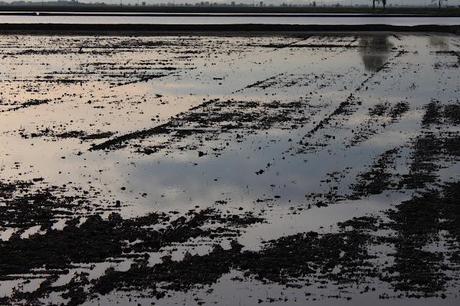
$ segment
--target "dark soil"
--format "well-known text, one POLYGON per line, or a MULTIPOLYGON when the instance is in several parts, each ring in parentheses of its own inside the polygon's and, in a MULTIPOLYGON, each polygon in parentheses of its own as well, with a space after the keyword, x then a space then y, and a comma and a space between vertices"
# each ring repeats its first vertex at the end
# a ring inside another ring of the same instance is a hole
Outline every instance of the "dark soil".
POLYGON ((360 174, 357 179, 357 183, 352 186, 354 192, 351 198, 358 198, 375 194, 379 194, 386 190, 392 189, 396 187, 397 178, 390 171, 394 166, 393 164, 399 152, 398 147, 384 152, 371 167, 369 171, 360 174))
POLYGON ((54 139, 63 139, 74 138, 82 140, 82 141, 103 139, 111 137, 115 133, 109 132, 98 132, 90 134, 86 132, 81 130, 75 131, 66 131, 60 132, 47 128, 28 134, 23 133, 25 132, 20 132, 21 137, 26 138, 37 138, 42 137, 54 139))
POLYGON ((437 100, 433 100, 425 107, 426 111, 422 121, 423 127, 428 127, 432 124, 460 124, 460 103, 443 105, 437 100))
MULTIPOLYGON (((48 229, 44 234, 36 234, 26 238, 21 238, 16 235, 5 241, 0 241, 0 279, 9 279, 12 275, 27 274, 43 275, 50 279, 55 279, 57 275, 68 273, 69 269, 83 263, 93 263, 102 262, 116 258, 133 258, 141 262, 146 259, 145 252, 159 251, 161 247, 176 243, 183 243, 192 238, 200 237, 234 237, 238 235, 238 228, 243 228, 259 222, 264 222, 262 218, 253 216, 249 213, 242 215, 229 215, 221 216, 213 209, 208 209, 201 211, 190 211, 187 215, 174 219, 166 214, 152 214, 134 219, 122 219, 117 213, 112 213, 106 221, 96 214, 89 217, 80 226, 78 218, 68 220, 63 230, 48 229), (215 229, 201 229, 206 224, 221 224, 215 229), (163 229, 153 230, 152 226, 164 224, 163 229), (43 272, 38 272, 37 268, 44 268, 43 272)), ((31 294, 18 293, 13 299, 25 299, 31 302, 53 291, 59 291, 63 288, 56 288, 44 284, 31 294)), ((74 296, 79 295, 79 301, 83 302, 86 298, 81 299, 82 287, 75 288, 69 287, 67 293, 72 299, 72 303, 78 304, 74 296)))
POLYGON ((294 235, 267 242, 260 252, 242 251, 239 243, 233 242, 230 249, 224 249, 217 245, 209 254, 203 256, 186 254, 182 261, 174 261, 166 256, 160 264, 149 266, 146 261, 140 260, 124 272, 108 269, 104 276, 87 284, 89 289, 83 296, 83 300, 101 294, 106 294, 114 290, 149 292, 149 296, 161 299, 169 291, 187 291, 191 289, 210 285, 232 270, 241 270, 246 278, 255 278, 263 282, 278 283, 287 287, 298 286, 303 288, 316 281, 330 282, 341 285, 342 298, 347 298, 347 288, 358 286, 365 293, 377 280, 388 282, 395 290, 395 295, 391 296, 386 293, 381 293, 381 298, 398 297, 402 294, 411 297, 444 296, 448 280, 456 282, 460 280, 459 268, 443 264, 443 256, 458 256, 458 247, 459 238, 458 225, 460 213, 459 197, 460 183, 446 184, 441 190, 428 192, 400 204, 388 214, 389 221, 370 216, 352 219, 338 224, 340 229, 338 233, 322 234, 311 232, 294 235), (425 246, 434 241, 439 241, 442 231, 447 231, 450 237, 448 242, 453 248, 450 255, 427 251, 425 246), (376 256, 371 249, 380 245, 394 246, 395 253, 385 254, 395 260, 379 263, 374 261, 376 256), (395 232, 382 236, 379 231, 389 229, 395 232))
MULTIPOLYGON (((63 218, 67 219, 72 218, 76 215, 83 215, 85 211, 94 211, 96 207, 90 204, 89 191, 84 191, 81 196, 68 196, 64 193, 73 187, 65 184, 61 186, 46 185, 42 178, 37 178, 31 181, 17 181, 0 183, 0 200, 2 204, 0 207, 0 226, 25 228, 37 225, 48 228, 57 220, 63 218)), ((97 194, 96 190, 90 189, 93 195, 97 194)))
MULTIPOLYGON (((308 116, 305 112, 305 108, 308 107, 308 100, 303 99, 299 101, 289 102, 274 101, 269 103, 264 103, 256 101, 242 101, 228 100, 226 101, 214 100, 207 101, 177 116, 166 123, 149 129, 137 131, 116 137, 99 144, 92 146, 90 150, 107 150, 120 148, 135 140, 140 140, 157 135, 167 135, 171 137, 167 145, 170 150, 175 143, 188 137, 192 137, 195 143, 201 144, 206 140, 213 139, 224 133, 233 133, 233 137, 240 138, 245 134, 276 127, 277 128, 287 129, 296 125, 300 125, 309 120, 308 116)), ((137 151, 149 154, 157 152, 163 148, 157 147, 141 149, 137 151)))
POLYGON ((0 111, 1 112, 5 112, 16 111, 22 109, 40 105, 45 104, 47 104, 52 101, 48 99, 32 99, 20 104, 22 105, 14 106, 13 107, 3 110, 0 111))

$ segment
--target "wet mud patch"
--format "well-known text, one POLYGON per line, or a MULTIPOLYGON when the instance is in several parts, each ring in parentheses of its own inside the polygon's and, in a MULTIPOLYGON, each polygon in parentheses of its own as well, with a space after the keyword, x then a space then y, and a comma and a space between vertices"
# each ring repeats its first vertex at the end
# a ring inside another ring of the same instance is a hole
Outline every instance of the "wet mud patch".
POLYGON ((396 290, 403 292, 413 292, 408 295, 423 296, 445 295, 444 291, 449 282, 458 283, 459 279, 459 267, 454 262, 458 260, 459 248, 459 240, 458 230, 460 207, 459 196, 460 184, 457 182, 444 185, 441 189, 425 192, 407 201, 403 202, 394 209, 387 212, 390 219, 389 227, 399 233, 388 239, 395 245, 394 264, 386 270, 390 273, 385 279, 391 282, 396 290), (440 250, 429 246, 434 243, 441 244, 446 243, 449 247, 440 250))
POLYGON ((358 37, 345 34, 344 37, 331 36, 329 37, 325 36, 309 35, 289 43, 281 43, 273 42, 266 44, 261 43, 257 44, 249 44, 248 47, 257 47, 278 49, 287 48, 291 48, 295 49, 300 48, 311 48, 315 49, 326 48, 336 49, 347 48, 355 48, 359 46, 355 43, 358 41, 358 37), (312 42, 309 41, 312 40, 312 42))
POLYGON ((26 139, 33 138, 43 138, 51 140, 62 139, 79 139, 82 141, 87 141, 103 139, 111 137, 115 133, 111 132, 104 132, 98 131, 94 133, 88 133, 82 130, 65 131, 63 128, 61 132, 56 129, 45 128, 29 134, 26 134, 25 131, 20 131, 19 133, 21 137, 26 139))
POLYGON ((405 169, 398 169, 395 164, 405 157, 400 153, 402 147, 390 149, 378 156, 373 164, 368 171, 364 171, 357 175, 356 182, 351 187, 353 193, 345 198, 357 199, 373 195, 380 194, 385 191, 391 190, 404 192, 405 190, 418 189, 422 190, 426 187, 436 185, 442 182, 438 171, 456 164, 460 158, 459 152, 460 137, 457 132, 446 132, 439 134, 432 132, 426 132, 419 136, 409 145, 411 150, 409 164, 405 169))
MULTIPOLYGON (((91 187, 87 190, 66 184, 60 185, 51 185, 44 182, 43 178, 36 178, 30 181, 5 181, 0 183, 0 226, 7 228, 19 228, 15 235, 19 235, 26 229, 33 226, 40 226, 44 229, 48 229, 56 222, 61 219, 69 219, 73 218, 77 215, 84 215, 99 208, 90 203, 91 198, 99 193, 99 191, 91 187)), ((110 204, 105 209, 110 210, 110 204)))
POLYGON ((311 115, 307 112, 310 108, 307 98, 302 98, 298 101, 289 102, 277 101, 265 102, 228 100, 224 101, 216 100, 208 101, 188 111, 177 116, 166 123, 150 129, 138 131, 113 138, 105 142, 92 146, 91 150, 108 150, 117 149, 125 146, 130 142, 144 140, 152 141, 151 136, 168 136, 167 141, 157 145, 145 147, 141 144, 131 144, 138 148, 138 152, 150 154, 155 153, 164 148, 173 149, 178 146, 194 150, 202 148, 207 141, 221 137, 226 134, 231 135, 232 140, 241 140, 245 134, 255 133, 260 130, 277 129, 290 129, 308 122, 311 115))
MULTIPOLYGON (((263 80, 258 81, 245 87, 245 88, 240 91, 253 88, 257 90, 276 89, 283 89, 300 87, 301 88, 307 88, 310 90, 307 94, 312 95, 314 91, 322 90, 335 84, 344 77, 344 74, 340 74, 332 72, 323 72, 325 73, 312 74, 310 73, 306 74, 302 73, 296 74, 282 73, 263 80)), ((350 69, 350 73, 353 72, 354 69, 350 69)))
POLYGON ((458 132, 445 132, 440 135, 433 132, 427 132, 416 138, 413 144, 413 151, 411 155, 411 160, 408 173, 403 175, 400 183, 410 189, 422 188, 431 183, 438 181, 438 176, 437 171, 446 166, 444 163, 450 164, 454 164, 459 160, 460 156, 459 143, 460 145, 460 136, 458 132))
POLYGON ((109 271, 95 283, 95 293, 104 294, 117 289, 150 291, 153 296, 161 299, 169 290, 180 291, 185 291, 195 288, 213 284, 220 278, 234 269, 243 271, 245 278, 255 278, 264 282, 274 282, 287 286, 296 286, 299 282, 304 283, 301 279, 310 275, 315 275, 319 269, 320 274, 327 278, 342 282, 355 282, 359 275, 357 271, 347 271, 345 267, 349 264, 353 265, 367 259, 367 255, 363 252, 361 234, 356 233, 350 234, 353 238, 346 242, 345 234, 329 235, 321 235, 317 233, 312 232, 288 237, 268 242, 265 248, 260 252, 242 251, 239 243, 233 242, 230 249, 215 247, 213 251, 203 256, 188 256, 179 262, 166 260, 159 264, 152 267, 142 266, 134 266, 125 272, 119 272, 109 271), (333 272, 335 266, 344 266, 340 274, 333 272))
MULTIPOLYGON (((458 260, 458 251, 459 183, 448 183, 439 189, 423 193, 399 204, 386 213, 386 217, 366 216, 351 219, 337 224, 337 233, 305 232, 266 242, 260 251, 246 251, 234 240, 227 249, 217 245, 206 255, 192 255, 188 253, 180 260, 172 260, 170 256, 163 257, 161 263, 150 265, 146 257, 140 256, 127 271, 119 271, 109 268, 100 278, 74 283, 81 290, 73 291, 68 288, 48 286, 40 293, 64 290, 66 296, 78 304, 115 291, 128 295, 132 292, 143 292, 143 297, 150 297, 160 301, 174 291, 186 292, 200 288, 208 291, 223 276, 234 270, 242 271, 243 279, 255 279, 267 284, 276 283, 288 288, 306 289, 318 283, 340 286, 338 297, 351 299, 350 288, 358 288, 360 293, 374 292, 381 299, 408 297, 448 297, 460 280, 460 267, 452 262, 458 260), (449 248, 439 251, 426 248, 434 241, 448 244, 449 248), (394 293, 382 292, 377 285, 380 281, 386 283, 394 289, 394 293)), ((188 221, 180 224, 199 224, 203 220, 200 212, 188 221)), ((171 231, 166 230, 159 235, 168 235, 171 231)), ((24 299, 28 295, 16 295, 24 299)), ((310 298, 317 299, 317 295, 310 298)))
POLYGON ((458 132, 452 131, 439 132, 425 131, 412 141, 403 146, 390 149, 377 156, 367 170, 359 172, 349 186, 349 192, 339 190, 338 186, 343 185, 343 179, 350 173, 348 168, 328 176, 320 181, 329 185, 329 191, 324 193, 310 193, 305 196, 308 203, 313 204, 319 207, 337 203, 344 200, 358 200, 389 191, 401 193, 411 190, 422 190, 435 187, 443 183, 444 178, 440 175, 440 171, 455 166, 460 159, 460 136, 458 132), (411 152, 407 158, 405 151, 411 152), (405 159, 408 159, 407 165, 405 159))
MULTIPOLYGON (((140 267, 147 273, 146 261, 151 253, 156 252, 168 245, 179 244, 198 237, 237 237, 240 230, 257 223, 264 222, 264 219, 249 212, 240 215, 234 214, 223 214, 211 208, 200 211, 191 210, 184 216, 174 217, 175 214, 155 213, 132 219, 124 219, 114 212, 107 219, 103 219, 98 215, 92 215, 84 219, 82 224, 78 218, 68 220, 62 230, 50 229, 42 234, 35 234, 27 238, 15 236, 6 241, 0 242, 0 279, 4 280, 21 278, 23 274, 31 275, 35 278, 46 278, 34 292, 16 292, 7 302, 24 301, 41 304, 40 299, 46 298, 51 292, 59 292, 63 298, 70 298, 70 303, 77 305, 88 299, 84 288, 91 284, 83 274, 78 274, 65 285, 54 285, 59 275, 67 275, 70 270, 89 264, 118 261, 123 258, 135 261, 131 268, 140 267)), ((107 292, 107 285, 103 285, 104 278, 92 282, 95 292, 107 292)), ((168 267, 169 273, 156 276, 171 279, 173 271, 168 267)), ((204 274, 203 270, 200 274, 195 274, 193 279, 199 279, 204 274)), ((116 274, 113 270, 108 270, 105 275, 116 274)), ((177 280, 186 282, 185 275, 177 280)), ((162 261, 173 263, 166 258, 162 261)), ((185 261, 191 256, 185 255, 185 261)))
POLYGON ((386 151, 380 155, 373 165, 371 166, 369 171, 358 174, 357 181, 352 187, 353 193, 352 198, 358 198, 375 194, 379 194, 386 190, 397 188, 398 174, 393 173, 395 165, 394 164, 396 158, 400 157, 398 148, 394 148, 386 151))
MULTIPOLYGON (((213 255, 217 255, 215 260, 221 260, 221 266, 244 270, 245 277, 254 277, 263 281, 280 283, 288 287, 300 283, 300 287, 304 288, 320 279, 342 285, 342 297, 347 298, 347 287, 357 285, 363 293, 370 289, 379 291, 373 285, 372 277, 389 283, 396 291, 395 296, 379 292, 380 298, 408 296, 413 297, 423 297, 432 296, 445 297, 449 280, 451 286, 459 281, 460 273, 458 266, 451 263, 458 251, 458 193, 460 189, 458 183, 449 183, 439 190, 416 196, 411 200, 403 202, 387 214, 388 222, 373 216, 355 218, 338 224, 340 231, 335 234, 320 234, 313 232, 294 235, 267 242, 263 250, 259 252, 243 251, 237 253, 238 245, 234 244, 230 250, 225 251, 219 248, 203 258, 205 263, 209 263, 213 255), (442 239, 443 231, 447 231, 452 249, 445 254, 425 250, 426 246, 434 239, 442 239), (395 259, 375 263, 374 247, 382 245, 394 245, 395 253, 390 252, 386 255, 395 259), (389 229, 395 231, 383 236, 378 232, 389 229)), ((190 257, 191 262, 185 261, 185 265, 189 264, 192 271, 197 265, 192 262, 199 259, 190 257)), ((209 272, 210 279, 216 279, 216 275, 209 272)), ((175 288, 183 291, 184 287, 180 286, 175 288)), ((201 279, 207 279, 205 274, 201 279)))
MULTIPOLYGON (((401 148, 396 148, 388 150, 378 157, 371 169, 358 175, 357 179, 357 183, 353 184, 354 196, 359 197, 375 194, 379 194, 386 190, 422 189, 426 187, 440 182, 439 171, 456 164, 460 157, 459 153, 460 137, 458 131, 441 131, 430 127, 434 124, 447 124, 454 125, 456 124, 458 108, 456 104, 442 105, 436 101, 432 101, 425 108, 425 113, 422 119, 421 124, 423 129, 420 135, 406 145, 411 151, 407 169, 403 172, 397 172, 395 166, 395 162, 403 157, 398 153, 401 148)), ((374 114, 379 115, 386 112, 387 108, 383 105, 379 104, 369 111, 374 114)), ((398 108, 405 112, 407 106, 402 106, 398 108)))
POLYGON ((346 194, 342 194, 339 190, 339 186, 343 184, 342 180, 349 174, 351 168, 347 167, 341 171, 335 171, 331 173, 327 173, 325 178, 321 179, 321 188, 324 184, 328 190, 325 192, 314 192, 308 193, 304 196, 307 202, 307 208, 311 208, 312 206, 321 207, 325 207, 331 204, 337 203, 343 200, 345 200, 350 197, 346 194))
POLYGON ((460 124, 460 105, 458 102, 455 104, 443 104, 439 101, 434 99, 430 103, 425 106, 425 113, 422 120, 422 124, 424 127, 428 127, 433 124, 460 124))
POLYGON ((0 113, 7 112, 16 111, 22 109, 36 106, 50 103, 52 101, 49 99, 31 99, 24 102, 19 105, 15 105, 18 103, 14 103, 13 105, 9 104, 0 103, 0 106, 9 106, 8 108, 0 110, 0 113))

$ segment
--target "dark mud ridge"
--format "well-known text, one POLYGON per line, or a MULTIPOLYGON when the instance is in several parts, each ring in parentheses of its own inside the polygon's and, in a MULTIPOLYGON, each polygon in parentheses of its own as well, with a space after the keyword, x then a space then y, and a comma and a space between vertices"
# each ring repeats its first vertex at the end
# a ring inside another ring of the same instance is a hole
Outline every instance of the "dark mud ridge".
POLYGON ((454 33, 460 33, 460 25, 447 26, 443 25, 392 26, 383 24, 373 25, 310 25, 250 24, 173 24, 169 25, 159 24, 0 24, 0 33, 7 34, 48 34, 97 34, 101 35, 116 32, 117 35, 130 35, 134 34, 141 35, 147 35, 164 32, 186 33, 195 32, 243 32, 247 31, 262 32, 310 32, 314 31, 325 32, 368 31, 403 32, 431 32, 454 33))
POLYGON ((67 184, 57 185, 51 185, 45 182, 43 178, 39 177, 28 181, 0 181, 0 227, 21 228, 12 236, 20 236, 27 227, 37 226, 41 226, 43 230, 49 229, 58 220, 62 219, 64 220, 86 215, 96 212, 111 211, 116 205, 109 205, 103 208, 95 205, 91 202, 92 197, 96 196, 100 192, 91 187, 87 190, 67 184), (69 191, 75 191, 77 195, 68 195, 69 191))
POLYGON ((444 296, 449 282, 458 284, 460 273, 457 265, 449 265, 444 262, 446 256, 456 263, 459 259, 458 243, 460 236, 458 230, 460 212, 459 199, 460 183, 447 184, 440 190, 424 193, 400 204, 387 213, 388 222, 372 216, 357 218, 338 224, 340 232, 324 234, 314 232, 302 233, 267 242, 260 252, 242 251, 239 243, 233 242, 230 249, 225 250, 218 246, 209 254, 202 256, 187 255, 183 261, 178 262, 165 258, 162 263, 150 267, 144 262, 137 263, 125 272, 107 271, 105 275, 96 281, 90 292, 105 294, 113 290, 147 290, 159 298, 168 290, 187 290, 193 287, 212 284, 223 275, 233 270, 241 270, 246 278, 254 278, 263 282, 278 283, 287 287, 307 288, 314 283, 332 283, 341 285, 341 296, 348 299, 350 287, 358 286, 362 292, 379 290, 374 285, 382 281, 388 283, 395 291, 391 294, 380 292, 380 298, 407 296, 411 297, 444 296), (448 232, 446 242, 451 250, 445 254, 427 250, 430 243, 442 241, 442 231, 448 232), (395 251, 383 255, 375 250, 384 245, 395 251), (375 263, 375 258, 388 256, 385 262, 375 263), (381 235, 381 230, 388 230, 388 234, 381 235))
MULTIPOLYGON (((285 129, 300 125, 309 119, 302 108, 308 105, 308 100, 303 98, 299 101, 285 102, 274 101, 269 103, 262 103, 258 101, 244 101, 211 99, 185 112, 179 114, 166 123, 144 130, 140 130, 114 137, 98 144, 93 145, 89 150, 114 150, 127 146, 130 141, 162 135, 170 137, 169 141, 157 146, 144 147, 136 151, 145 154, 155 153, 162 149, 171 148, 183 139, 189 137, 198 137, 201 144, 222 134, 236 131, 236 138, 241 139, 245 133, 253 133, 257 130, 267 130, 274 127, 285 129)), ((187 146, 191 148, 197 145, 187 146)))
MULTIPOLYGON (((191 211, 185 216, 173 217, 165 213, 149 215, 133 219, 123 219, 114 212, 106 221, 98 216, 91 216, 79 226, 77 218, 69 220, 63 230, 50 230, 44 234, 37 234, 27 238, 13 237, 7 241, 0 242, 0 279, 14 279, 16 275, 24 274, 46 278, 36 290, 29 292, 17 292, 1 302, 6 303, 26 302, 36 304, 47 304, 41 301, 52 293, 59 293, 67 300, 69 305, 77 305, 114 291, 128 292, 143 292, 143 296, 158 299, 165 297, 169 291, 186 291, 212 285, 224 275, 236 270, 243 272, 244 279, 279 284, 288 288, 302 288, 308 292, 310 286, 321 283, 340 286, 338 297, 351 299, 356 288, 362 293, 375 291, 381 299, 407 297, 446 297, 451 286, 458 286, 460 279, 460 247, 460 183, 447 183, 438 189, 422 193, 388 211, 385 219, 371 215, 352 219, 338 224, 338 231, 334 233, 306 232, 266 242, 261 251, 245 251, 235 239, 239 236, 239 230, 264 220, 251 214, 222 216, 214 209, 191 211), (184 242, 197 237, 227 237, 232 240, 229 248, 224 249, 218 243, 207 255, 192 255, 187 252, 182 260, 176 261, 165 255, 160 263, 153 265, 148 264, 149 254, 171 244, 184 242), (85 272, 75 274, 71 281, 65 285, 54 285, 58 277, 81 264, 119 260, 128 257, 134 261, 127 271, 119 271, 109 268, 99 278, 89 279, 85 272), (383 282, 388 284, 393 291, 380 293, 378 284, 383 282), (448 245, 444 252, 429 248, 433 243, 448 245), (222 224, 212 229, 203 229, 204 224, 222 224), (152 226, 164 224, 163 229, 153 230, 152 226)), ((310 295, 305 295, 306 300, 313 299, 310 295)))

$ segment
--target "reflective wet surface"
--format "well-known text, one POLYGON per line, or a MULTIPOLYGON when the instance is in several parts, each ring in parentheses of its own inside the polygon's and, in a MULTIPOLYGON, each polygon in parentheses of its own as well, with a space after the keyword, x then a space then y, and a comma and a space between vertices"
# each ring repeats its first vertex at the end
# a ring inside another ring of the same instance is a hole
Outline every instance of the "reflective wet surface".
POLYGON ((458 303, 460 206, 459 199, 460 114, 459 93, 460 37, 440 34, 369 33, 343 34, 299 34, 287 36, 161 36, 157 37, 75 36, 0 36, 0 100, 0 281, 1 303, 76 304, 151 304, 234 304, 233 295, 243 304, 303 304, 307 301, 328 305, 352 301, 406 305, 410 303, 453 304, 458 303))

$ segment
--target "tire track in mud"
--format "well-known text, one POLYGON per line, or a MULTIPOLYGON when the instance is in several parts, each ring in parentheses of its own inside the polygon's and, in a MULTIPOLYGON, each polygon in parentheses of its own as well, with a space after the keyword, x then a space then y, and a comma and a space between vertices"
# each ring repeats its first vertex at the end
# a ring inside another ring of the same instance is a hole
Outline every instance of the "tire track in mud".
POLYGON ((390 103, 380 103, 369 109, 369 113, 368 114, 369 118, 360 124, 357 129, 357 133, 355 133, 353 138, 352 138, 347 146, 355 146, 369 139, 376 134, 381 133, 384 129, 393 124, 399 121, 402 116, 409 110, 409 106, 408 102, 404 101, 405 102, 398 102, 392 106, 390 103))
MULTIPOLYGON (((233 94, 238 93, 250 88, 260 88, 265 89, 270 87, 278 83, 277 80, 278 77, 291 73, 290 70, 286 72, 282 72, 271 76, 265 79, 257 81, 231 93, 233 94)), ((345 45, 335 44, 311 44, 298 46, 301 48, 317 48, 321 47, 334 48, 338 48, 335 54, 333 54, 328 57, 322 58, 322 60, 327 60, 339 55, 347 50, 351 47, 353 47, 355 42, 360 38, 354 37, 349 43, 345 45)), ((273 51, 275 51, 290 47, 296 47, 296 43, 297 44, 308 39, 317 36, 311 35, 305 38, 300 40, 274 49, 273 51)))
MULTIPOLYGON (((261 85, 267 83, 267 82, 272 80, 276 80, 276 78, 285 74, 287 72, 283 72, 274 75, 262 80, 257 81, 246 86, 231 93, 233 94, 238 93, 250 88, 259 87, 263 88, 264 89, 271 86, 271 84, 269 85, 263 86, 261 87, 261 85)), ((273 47, 273 50, 267 52, 272 52, 281 50, 287 48, 292 47, 301 42, 304 41, 308 40, 311 36, 312 35, 309 35, 305 37, 293 42, 279 46, 275 47, 273 47)))
MULTIPOLYGON (((296 146, 292 146, 282 154, 295 154, 294 151, 298 154, 304 154, 312 151, 316 152, 326 147, 328 144, 316 143, 309 143, 308 139, 312 138, 317 133, 324 128, 330 127, 331 122, 334 121, 337 116, 346 116, 354 113, 362 103, 360 99, 352 93, 342 102, 328 115, 306 133, 299 142, 292 142, 296 146), (312 149, 307 147, 310 145, 314 148, 312 149)), ((379 73, 383 71, 394 59, 399 57, 408 52, 407 51, 400 50, 396 55, 385 62, 366 78, 361 83, 355 90, 355 92, 361 91, 367 83, 379 73)), ((395 104, 391 109, 387 109, 388 115, 392 118, 390 123, 396 122, 402 114, 404 114, 408 109, 408 105, 402 102, 395 104)), ((335 201, 346 199, 347 196, 339 195, 337 193, 337 187, 330 186, 329 192, 325 193, 311 194, 305 196, 308 198, 322 198, 335 199, 335 201)), ((326 141, 337 138, 333 135, 324 135, 326 141)), ((285 160, 284 156, 280 159, 273 158, 271 166, 275 165, 276 160, 285 160)), ((360 139, 355 139, 355 143, 351 142, 347 147, 358 144, 360 139)), ((347 174, 349 170, 344 170, 343 175, 347 174)), ((322 205, 323 201, 316 201, 322 205)), ((337 124, 334 127, 336 128, 337 124)))
MULTIPOLYGON (((356 200, 374 194, 379 194, 386 190, 401 190, 404 188, 412 189, 417 176, 409 173, 406 177, 407 182, 403 182, 398 174, 392 174, 387 171, 391 165, 397 158, 402 147, 397 147, 388 150, 376 158, 369 172, 364 171, 358 174, 356 178, 356 182, 349 186, 352 192, 349 194, 339 194, 337 188, 341 184, 340 179, 330 186, 328 191, 324 193, 311 193, 306 195, 307 199, 314 200, 312 203, 318 206, 324 206, 344 200, 356 200), (390 184, 389 179, 397 181, 390 184)), ((347 98, 325 118, 312 128, 302 139, 299 143, 302 147, 310 144, 306 141, 325 127, 329 127, 331 122, 338 116, 351 114, 361 103, 358 101, 352 92, 347 98)), ((409 109, 409 104, 405 101, 393 105, 389 104, 376 105, 375 109, 369 109, 370 121, 374 121, 373 115, 377 116, 382 115, 388 116, 389 122, 380 125, 385 128, 398 121, 409 109)), ((402 50, 380 66, 373 74, 368 77, 357 87, 356 91, 362 90, 367 83, 379 73, 385 70, 393 60, 409 52, 402 50)), ((356 134, 349 144, 344 147, 346 149, 359 144, 370 136, 383 131, 369 129, 370 135, 364 135, 356 134)), ((336 176, 341 177, 347 176, 350 171, 348 166, 343 171, 339 171, 336 176)), ((297 146, 293 146, 284 153, 288 153, 296 150, 297 146)), ((320 182, 330 182, 334 181, 326 175, 325 179, 320 182)), ((296 153, 312 152, 300 148, 296 153)), ((324 135, 326 139, 335 139, 335 136, 324 135)), ((323 149, 327 145, 319 144, 319 150, 323 149)), ((455 140, 452 140, 446 145, 451 147, 455 140)), ((271 166, 275 165, 276 159, 272 159, 271 166)), ((451 105, 448 112, 455 112, 451 105)), ((314 152, 317 152, 318 147, 314 147, 314 152)), ((368 128, 364 122, 364 128, 368 128)), ((416 143, 410 143, 416 146, 416 143)))
MULTIPOLYGON (((388 189, 389 185, 388 178, 396 179, 395 177, 387 173, 388 166, 397 158, 402 147, 397 147, 389 149, 374 159, 374 163, 368 172, 362 172, 357 176, 357 180, 350 188, 354 191, 349 195, 339 195, 331 189, 330 193, 330 198, 334 198, 334 202, 345 199, 358 199, 373 194, 378 194, 388 189)), ((378 123, 377 117, 381 116, 385 116, 389 118, 389 122, 380 123, 381 127, 385 128, 398 121, 402 115, 409 110, 409 104, 406 102, 399 102, 394 105, 388 103, 380 104, 376 104, 373 108, 369 108, 369 119, 361 124, 361 129, 358 128, 358 133, 354 132, 354 136, 344 149, 358 145, 363 141, 367 140, 371 136, 381 132, 376 129, 371 128, 371 124, 378 123)), ((304 138, 309 138, 325 126, 337 115, 345 112, 348 105, 349 107, 348 99, 354 95, 351 93, 347 100, 343 102, 327 117, 307 133, 304 138)), ((367 83, 379 73, 385 70, 393 60, 402 56, 408 52, 404 50, 400 50, 395 56, 384 63, 373 73, 362 82, 356 89, 356 91, 361 91, 367 83)), ((300 144, 304 145, 306 143, 304 139, 300 144)), ((344 175, 349 171, 344 170, 344 175)), ((393 189, 395 184, 391 183, 393 189)), ((301 153, 306 151, 299 150, 301 153)))
POLYGON ((300 40, 295 41, 278 47, 274 47, 274 50, 272 51, 275 51, 286 48, 293 46, 303 41, 305 41, 309 39, 312 35, 309 35, 305 37, 300 39, 300 40))
POLYGON ((354 112, 353 107, 357 105, 355 96, 351 93, 345 101, 341 102, 337 108, 335 108, 333 112, 323 119, 306 134, 301 140, 300 144, 307 144, 304 139, 310 138, 314 135, 320 130, 329 125, 329 124, 336 116, 341 115, 349 115, 354 112))
MULTIPOLYGON (((313 136, 319 131, 326 127, 329 127, 329 125, 334 118, 341 115, 350 115, 358 108, 352 108, 363 104, 361 102, 352 92, 346 99, 346 100, 342 102, 328 115, 323 119, 309 131, 306 134, 299 143, 303 145, 309 142, 305 141, 313 136)), ((401 51, 388 61, 383 64, 374 72, 364 80, 361 83, 355 90, 355 92, 359 92, 369 81, 386 68, 391 61, 401 56, 405 52, 401 51)))
MULTIPOLYGON (((425 106, 425 113, 420 123, 421 132, 404 144, 387 150, 376 157, 371 164, 367 166, 355 176, 357 180, 349 185, 350 192, 340 194, 332 185, 328 193, 313 193, 308 195, 308 199, 314 200, 313 204, 319 206, 326 206, 344 200, 358 200, 371 196, 381 194, 386 191, 405 192, 414 193, 438 189, 442 185, 456 179, 455 176, 441 180, 440 170, 454 166, 460 159, 460 133, 456 129, 460 123, 460 104, 440 104, 439 101, 434 100, 425 106), (454 127, 452 131, 448 129, 448 126, 454 127), (404 159, 409 159, 409 164, 404 159)), ((334 185, 344 184, 340 181, 349 173, 349 168, 335 173, 334 178, 334 185)), ((321 181, 327 180, 330 186, 331 180, 326 178, 321 181)))
MULTIPOLYGON (((316 133, 324 128, 329 127, 331 122, 338 116, 343 115, 350 115, 355 112, 362 103, 352 92, 346 99, 342 102, 328 115, 306 133, 306 135, 297 143, 303 147, 297 151, 299 153, 311 151, 304 147, 310 143, 306 140, 313 137, 316 133)), ((383 63, 378 67, 366 78, 362 81, 358 87, 356 87, 355 92, 361 91, 367 83, 383 70, 387 68, 390 63, 395 59, 407 53, 405 50, 399 50, 396 55, 383 63)), ((393 123, 396 122, 397 117, 408 110, 401 111, 403 112, 391 114, 393 119, 393 123)), ((295 149, 295 147, 291 147, 284 153, 288 153, 295 149)), ((335 139, 335 136, 325 135, 326 138, 331 139, 335 139)), ((348 45, 352 45, 358 38, 357 37, 348 45)), ((317 144, 321 147, 326 147, 322 144, 317 144)), ((398 109, 399 104, 394 107, 398 109)), ((314 148, 316 144, 312 144, 314 148)), ((396 113, 399 110, 395 110, 396 113)))
MULTIPOLYGON (((174 120, 189 113, 194 110, 205 107, 220 100, 218 99, 212 99, 191 108, 189 110, 176 115, 176 118, 172 118, 167 122, 161 125, 152 128, 136 131, 115 137, 99 144, 92 145, 89 150, 92 151, 117 149, 125 146, 122 144, 128 142, 134 139, 143 139, 154 135, 167 134, 177 130, 174 129, 174 120)), ((268 81, 273 80, 282 75, 286 74, 286 72, 282 72, 271 76, 265 79, 250 84, 232 93, 232 94, 243 91, 247 89, 260 86, 268 81)), ((341 53, 346 51, 348 47, 352 46, 358 39, 358 37, 354 37, 354 39, 347 44, 343 46, 342 50, 338 50, 338 52, 330 56, 328 59, 336 56, 341 53)), ((308 36, 299 40, 286 45, 280 48, 277 48, 273 51, 277 51, 288 47, 292 47, 296 44, 302 41, 308 40, 312 36, 308 36)), ((264 89, 270 86, 262 87, 264 89)))

